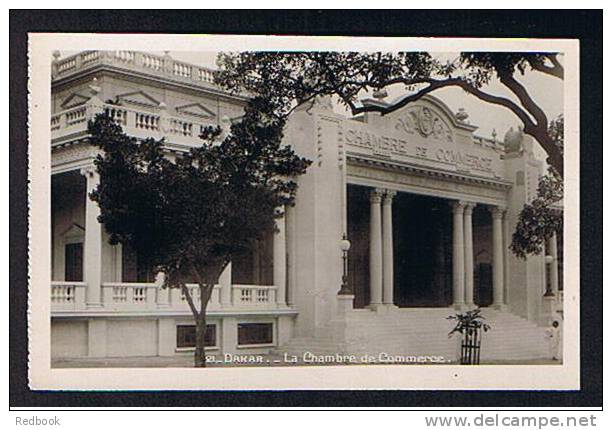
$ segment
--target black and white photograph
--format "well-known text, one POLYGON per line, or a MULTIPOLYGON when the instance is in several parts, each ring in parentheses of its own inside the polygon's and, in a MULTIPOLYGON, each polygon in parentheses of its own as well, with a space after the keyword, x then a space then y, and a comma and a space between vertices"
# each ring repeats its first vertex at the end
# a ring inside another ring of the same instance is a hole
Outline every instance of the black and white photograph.
POLYGON ((196 388, 200 382, 219 388, 476 388, 567 389, 579 387, 578 152, 578 45, 572 40, 544 40, 272 37, 250 36, 56 35, 31 35, 30 50, 32 96, 39 102, 31 112, 31 227, 31 258, 41 263, 32 267, 30 286, 30 328, 31 384, 41 388, 196 388), (156 377, 120 377, 127 372, 153 372, 156 377), (256 380, 274 371, 279 378, 256 380))

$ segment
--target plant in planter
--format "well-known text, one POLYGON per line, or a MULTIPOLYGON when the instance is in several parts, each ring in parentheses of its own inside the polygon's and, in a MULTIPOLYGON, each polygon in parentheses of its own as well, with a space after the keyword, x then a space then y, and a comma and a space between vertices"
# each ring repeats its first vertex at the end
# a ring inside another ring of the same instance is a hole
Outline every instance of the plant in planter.
POLYGON ((451 337, 456 333, 462 334, 460 364, 479 364, 480 360, 481 336, 481 330, 487 331, 491 329, 490 325, 484 322, 485 318, 481 314, 481 309, 475 309, 463 313, 459 313, 447 317, 447 319, 456 321, 455 327, 449 332, 448 336, 451 337))

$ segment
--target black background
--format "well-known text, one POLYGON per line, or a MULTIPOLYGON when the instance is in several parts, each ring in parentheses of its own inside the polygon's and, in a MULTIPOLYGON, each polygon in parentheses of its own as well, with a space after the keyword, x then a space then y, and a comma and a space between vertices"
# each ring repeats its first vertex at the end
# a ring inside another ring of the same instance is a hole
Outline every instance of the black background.
POLYGON ((154 407, 188 407, 255 406, 368 407, 561 407, 602 407, 602 188, 602 55, 602 37, 603 17, 601 10, 486 11, 447 10, 423 11, 162 11, 38 11, 12 10, 10 14, 10 192, 10 268, 9 291, 11 316, 10 331, 10 407, 154 407), (201 33, 238 34, 487 37, 580 38, 580 105, 581 287, 581 391, 350 391, 222 392, 48 392, 29 390, 27 375, 27 70, 27 32, 201 33))

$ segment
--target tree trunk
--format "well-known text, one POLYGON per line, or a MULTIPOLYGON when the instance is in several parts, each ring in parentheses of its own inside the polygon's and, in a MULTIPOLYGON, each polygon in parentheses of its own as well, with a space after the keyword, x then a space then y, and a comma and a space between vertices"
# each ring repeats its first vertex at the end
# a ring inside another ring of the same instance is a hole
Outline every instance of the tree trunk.
POLYGON ((196 319, 196 341, 194 359, 194 367, 206 367, 205 339, 206 331, 206 316, 205 312, 201 312, 196 319))

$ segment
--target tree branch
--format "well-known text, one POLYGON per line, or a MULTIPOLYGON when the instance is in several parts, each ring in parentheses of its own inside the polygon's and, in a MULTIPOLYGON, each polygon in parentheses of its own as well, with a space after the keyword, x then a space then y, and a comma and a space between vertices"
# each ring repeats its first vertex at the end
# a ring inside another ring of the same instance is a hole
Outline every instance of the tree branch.
POLYGON ((485 102, 504 107, 513 112, 523 123, 525 133, 535 138, 549 155, 547 160, 563 177, 563 157, 559 149, 548 134, 546 116, 529 96, 522 85, 513 79, 507 80, 513 91, 525 107, 531 109, 527 111, 522 108, 518 104, 507 98, 487 93, 471 85, 463 79, 457 78, 450 78, 442 80, 425 79, 419 80, 407 80, 398 78, 386 83, 386 86, 397 83, 403 83, 407 85, 413 85, 427 83, 427 87, 405 97, 391 106, 370 105, 364 106, 356 106, 350 101, 339 95, 355 115, 367 112, 378 112, 385 115, 397 110, 435 90, 446 87, 457 86, 485 102), (536 119, 537 123, 531 119, 530 114, 536 119))
POLYGON ((398 78, 385 83, 385 86, 401 83, 407 85, 428 84, 427 87, 405 97, 393 105, 388 106, 370 105, 357 107, 350 102, 346 102, 354 115, 369 112, 378 112, 384 115, 391 113, 421 98, 425 95, 438 89, 446 87, 456 86, 461 88, 467 92, 486 102, 504 107, 510 110, 522 121, 526 128, 531 128, 536 126, 527 113, 519 106, 514 102, 509 99, 487 93, 471 85, 463 79, 457 78, 450 78, 441 80, 429 79, 409 80, 398 78))
POLYGON ((559 62, 557 58, 557 54, 547 54, 546 57, 552 64, 552 68, 542 63, 530 58, 527 60, 530 65, 532 69, 557 78, 562 79, 564 78, 564 69, 560 62, 559 62))
POLYGON ((181 282, 180 287, 183 294, 189 306, 189 307, 193 314, 196 319, 198 318, 200 314, 197 309, 194 303, 190 293, 189 290, 185 284, 185 283, 181 282))
POLYGON ((533 100, 523 85, 519 82, 510 74, 506 73, 502 73, 500 76, 500 82, 508 88, 519 100, 521 104, 534 118, 538 126, 543 127, 547 129, 548 125, 548 120, 545 113, 543 111, 533 100))

